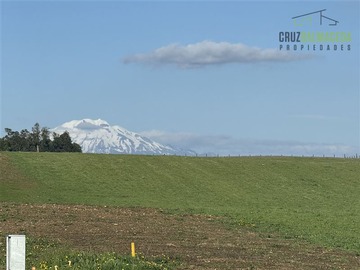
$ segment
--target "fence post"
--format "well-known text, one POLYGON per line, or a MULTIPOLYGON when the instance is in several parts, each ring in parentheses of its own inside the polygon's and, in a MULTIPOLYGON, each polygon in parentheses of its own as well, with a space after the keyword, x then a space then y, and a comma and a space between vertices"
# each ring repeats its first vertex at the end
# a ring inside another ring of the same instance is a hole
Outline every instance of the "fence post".
POLYGON ((131 244, 131 256, 134 257, 135 257, 135 253, 136 255, 135 250, 135 244, 133 241, 131 244))
POLYGON ((6 238, 6 269, 9 270, 15 269, 18 270, 25 270, 26 250, 26 240, 25 235, 8 235, 6 238))

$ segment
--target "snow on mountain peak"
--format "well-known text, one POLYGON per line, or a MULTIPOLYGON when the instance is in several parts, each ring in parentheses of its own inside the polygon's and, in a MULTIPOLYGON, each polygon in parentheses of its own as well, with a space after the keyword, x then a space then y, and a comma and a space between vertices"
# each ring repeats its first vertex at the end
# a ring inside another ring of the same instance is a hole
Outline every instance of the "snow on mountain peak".
POLYGON ((127 130, 119 126, 110 126, 108 122, 100 119, 95 120, 89 119, 85 119, 81 120, 75 120, 67 122, 51 130, 58 133, 68 132, 74 142, 78 143, 82 147, 82 151, 86 153, 102 153, 125 154, 185 154, 194 155, 196 152, 181 150, 155 142, 136 133, 127 130))
POLYGON ((95 120, 89 119, 85 119, 81 120, 76 120, 70 121, 65 123, 58 127, 62 127, 66 129, 75 129, 73 128, 81 129, 85 129, 83 130, 90 129, 99 129, 103 127, 109 127, 109 123, 103 120, 99 119, 95 120))

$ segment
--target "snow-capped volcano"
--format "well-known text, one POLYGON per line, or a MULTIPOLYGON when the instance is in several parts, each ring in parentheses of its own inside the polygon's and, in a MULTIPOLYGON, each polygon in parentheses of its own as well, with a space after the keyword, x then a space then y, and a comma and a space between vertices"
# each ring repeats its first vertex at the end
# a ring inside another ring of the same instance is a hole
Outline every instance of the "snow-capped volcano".
POLYGON ((81 120, 74 120, 63 124, 51 130, 53 132, 60 134, 67 131, 72 139, 72 141, 80 145, 84 153, 100 153, 123 154, 165 154, 194 155, 196 152, 181 150, 155 142, 136 133, 126 130, 126 129, 116 125, 110 126, 108 122, 100 119, 97 120, 87 119, 81 120))

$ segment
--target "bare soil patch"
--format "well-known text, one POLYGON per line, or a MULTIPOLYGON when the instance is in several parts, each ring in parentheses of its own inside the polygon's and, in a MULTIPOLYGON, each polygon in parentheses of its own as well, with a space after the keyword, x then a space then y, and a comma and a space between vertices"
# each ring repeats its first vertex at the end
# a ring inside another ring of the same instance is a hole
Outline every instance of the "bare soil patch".
POLYGON ((308 269, 360 269, 360 257, 348 252, 317 247, 296 240, 284 239, 275 236, 269 237, 264 237, 246 228, 225 226, 220 217, 205 215, 184 215, 164 213, 160 210, 143 208, 125 208, 71 205, 55 205, 49 204, 37 205, 0 203, 0 232, 2 236, 1 245, 4 245, 4 237, 8 234, 24 233, 32 237, 39 237, 60 242, 80 250, 90 250, 102 252, 112 251, 124 254, 130 254, 130 242, 135 241, 137 252, 147 256, 165 255, 178 258, 184 263, 179 269, 308 269))

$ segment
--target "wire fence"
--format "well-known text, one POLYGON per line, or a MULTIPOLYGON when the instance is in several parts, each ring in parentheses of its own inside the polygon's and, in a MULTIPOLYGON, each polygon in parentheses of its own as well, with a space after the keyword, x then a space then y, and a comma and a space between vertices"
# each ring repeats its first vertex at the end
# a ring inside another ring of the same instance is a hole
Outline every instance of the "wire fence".
POLYGON ((329 155, 324 155, 326 154, 320 155, 316 154, 308 155, 297 155, 293 154, 289 155, 277 154, 237 154, 239 155, 231 154, 223 155, 219 154, 215 154, 211 153, 212 154, 175 154, 171 155, 174 156, 203 157, 253 157, 293 157, 314 158, 333 158, 354 159, 360 159, 360 155, 356 153, 357 154, 349 154, 335 155, 337 154, 329 155))

